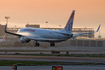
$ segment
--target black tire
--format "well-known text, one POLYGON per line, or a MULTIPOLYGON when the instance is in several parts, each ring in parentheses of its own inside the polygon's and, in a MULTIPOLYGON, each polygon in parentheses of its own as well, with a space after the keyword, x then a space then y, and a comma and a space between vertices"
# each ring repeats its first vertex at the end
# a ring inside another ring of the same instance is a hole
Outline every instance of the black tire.
POLYGON ((55 46, 55 43, 50 43, 50 46, 53 47, 55 46))
POLYGON ((55 45, 55 43, 53 43, 53 48, 55 45))
POLYGON ((38 48, 40 45, 38 42, 37 44, 38 48))
POLYGON ((51 48, 52 47, 52 43, 50 43, 51 48))

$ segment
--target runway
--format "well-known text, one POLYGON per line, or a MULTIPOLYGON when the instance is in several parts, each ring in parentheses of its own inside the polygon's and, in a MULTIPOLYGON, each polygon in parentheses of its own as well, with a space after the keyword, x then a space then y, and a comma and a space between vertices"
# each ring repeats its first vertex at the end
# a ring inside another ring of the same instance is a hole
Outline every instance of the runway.
POLYGON ((80 47, 74 46, 70 46, 60 47, 62 46, 54 47, 23 47, 19 46, 21 47, 0 47, 0 50, 77 50, 75 51, 79 50, 77 51, 83 51, 88 52, 86 51, 90 52, 88 51, 93 52, 105 52, 105 47, 86 47, 78 46, 80 47))
POLYGON ((101 63, 105 63, 105 58, 100 58, 86 57, 67 57, 53 56, 30 56, 16 55, 0 55, 0 60, 11 60, 24 61, 47 61, 52 62, 50 61, 63 62, 88 62, 101 63))
POLYGON ((60 51, 60 54, 66 54, 66 51, 69 51, 69 54, 105 54, 105 47, 78 47, 68 46, 62 47, 58 46, 60 47, 0 47, 0 51, 1 49, 0 54, 12 54, 16 53, 25 54, 41 54, 39 53, 48 54, 53 54, 51 52, 52 50, 59 51, 60 51), (17 50, 15 51, 8 51, 10 50, 17 50), (7 53, 4 52, 7 51, 7 53))

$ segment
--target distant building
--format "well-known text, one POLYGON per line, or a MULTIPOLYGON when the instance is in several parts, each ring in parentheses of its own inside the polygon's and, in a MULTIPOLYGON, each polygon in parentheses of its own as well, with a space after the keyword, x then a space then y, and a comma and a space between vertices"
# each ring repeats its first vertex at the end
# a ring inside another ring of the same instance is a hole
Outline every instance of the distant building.
POLYGON ((38 28, 40 28, 40 25, 33 25, 27 24, 26 27, 38 28))
MULTIPOLYGON (((20 29, 22 28, 15 27, 13 28, 8 28, 6 29, 10 32, 14 32, 15 33, 20 29)), ((26 24, 26 27, 38 28, 40 28, 40 25, 34 25, 26 24)))
POLYGON ((5 25, 1 25, 0 23, 0 36, 3 36, 5 34, 4 29, 5 29, 5 25))

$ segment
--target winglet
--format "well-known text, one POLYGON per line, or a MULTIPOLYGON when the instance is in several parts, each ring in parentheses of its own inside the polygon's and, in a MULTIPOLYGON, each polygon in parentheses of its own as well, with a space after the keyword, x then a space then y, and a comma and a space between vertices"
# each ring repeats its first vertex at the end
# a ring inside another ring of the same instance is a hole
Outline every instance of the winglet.
POLYGON ((101 24, 100 24, 96 32, 98 32, 100 28, 101 24))
POLYGON ((7 23, 5 26, 5 32, 7 32, 7 23))

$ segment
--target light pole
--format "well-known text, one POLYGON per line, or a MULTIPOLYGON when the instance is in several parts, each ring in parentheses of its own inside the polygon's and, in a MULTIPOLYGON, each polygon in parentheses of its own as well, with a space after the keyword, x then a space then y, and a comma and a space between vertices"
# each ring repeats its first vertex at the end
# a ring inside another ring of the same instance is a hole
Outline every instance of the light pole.
POLYGON ((61 25, 58 26, 61 27, 61 25))
POLYGON ((46 27, 47 29, 47 25, 48 21, 46 21, 46 27))
POLYGON ((6 16, 5 18, 6 20, 7 25, 8 23, 8 19, 9 19, 11 18, 6 16))

